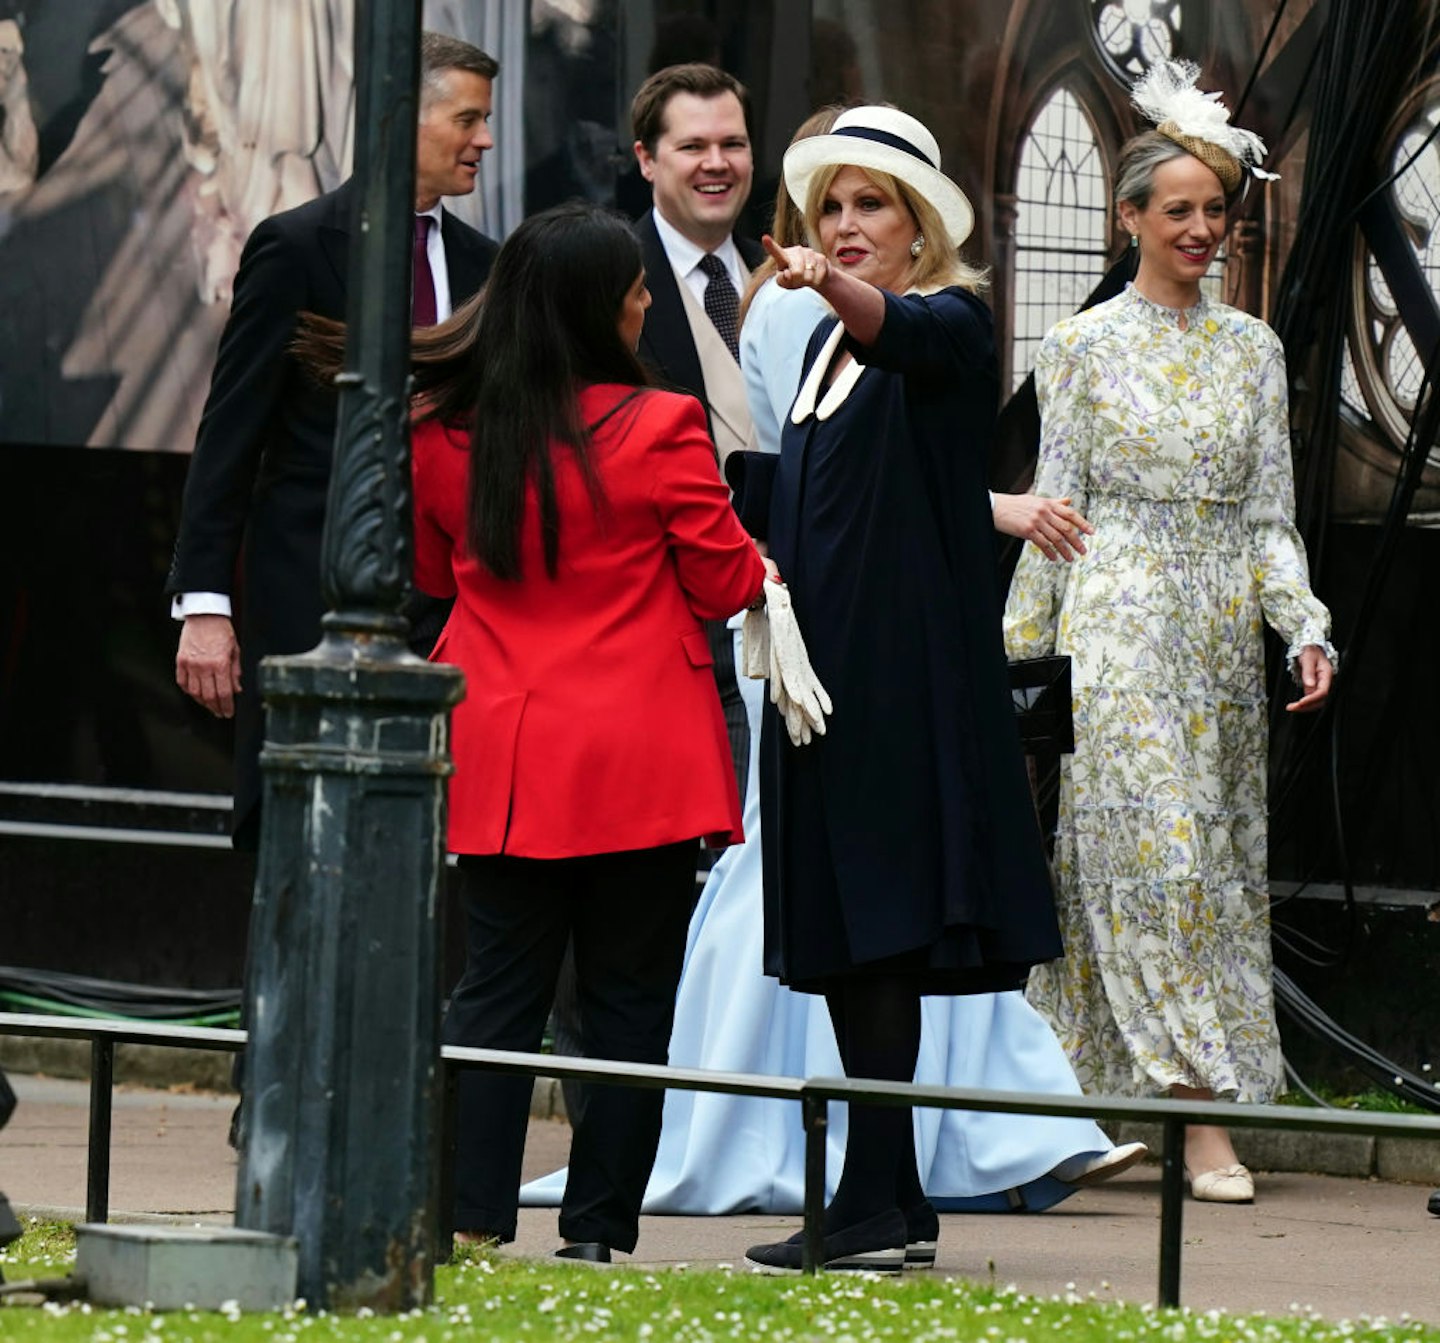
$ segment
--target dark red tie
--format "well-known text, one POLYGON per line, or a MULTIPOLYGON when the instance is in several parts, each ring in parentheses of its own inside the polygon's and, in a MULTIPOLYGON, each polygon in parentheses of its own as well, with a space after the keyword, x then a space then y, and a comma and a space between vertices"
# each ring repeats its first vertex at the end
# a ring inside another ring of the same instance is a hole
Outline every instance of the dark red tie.
POLYGON ((428 256, 428 232, 434 221, 431 215, 416 215, 414 221, 412 311, 412 325, 417 326, 429 326, 437 323, 437 303, 433 277, 428 256))

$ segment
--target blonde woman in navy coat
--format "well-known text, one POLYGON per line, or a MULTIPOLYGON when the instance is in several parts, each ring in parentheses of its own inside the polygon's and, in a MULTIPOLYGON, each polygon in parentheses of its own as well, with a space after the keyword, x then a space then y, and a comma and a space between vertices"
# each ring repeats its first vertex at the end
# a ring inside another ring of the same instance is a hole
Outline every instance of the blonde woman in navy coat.
MULTIPOLYGON (((1005 990, 1022 986, 1030 965, 1061 954, 1052 898, 1009 700, 985 477, 997 392, 990 314, 975 293, 981 278, 957 253, 973 222, 969 202, 941 171, 935 139, 921 123, 894 108, 861 107, 842 114, 831 133, 796 142, 784 158, 786 188, 804 211, 812 247, 771 248, 782 288, 813 288, 839 316, 812 336, 804 376, 768 483, 763 462, 748 456, 738 507, 768 537, 818 675, 835 703, 826 734, 796 747, 769 710, 762 739, 761 785, 766 907, 766 970, 798 990, 824 994, 848 1075, 910 1081, 920 1045, 920 996, 1005 990)), ((934 1239, 935 1221, 917 1176, 910 1110, 852 1107, 844 1172, 826 1214, 825 1262, 833 1268, 899 1269, 908 1243, 934 1239)), ((750 1250, 752 1265, 781 1272, 800 1268, 799 1239, 750 1250)))

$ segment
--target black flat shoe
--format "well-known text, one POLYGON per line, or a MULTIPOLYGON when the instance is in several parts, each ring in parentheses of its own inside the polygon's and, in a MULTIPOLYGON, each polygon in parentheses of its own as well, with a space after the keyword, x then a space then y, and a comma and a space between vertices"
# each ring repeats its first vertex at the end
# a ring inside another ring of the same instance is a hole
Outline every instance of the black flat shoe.
MULTIPOLYGON (((854 1226, 837 1230, 824 1236, 821 1267, 828 1271, 866 1271, 884 1273, 899 1273, 905 1265, 907 1239, 905 1218, 894 1209, 874 1216, 854 1226)), ((754 1246, 747 1251, 744 1262, 753 1270, 768 1274, 797 1273, 802 1270, 804 1230, 783 1242, 754 1246)))
POLYGON ((1430 1214, 1440 1216, 1440 1190, 1437 1190, 1429 1196, 1427 1207, 1430 1214))
POLYGON ((927 1201, 901 1211, 906 1225, 906 1241, 903 1268, 907 1271, 933 1268, 936 1260, 939 1226, 938 1217, 932 1205, 927 1201))
POLYGON ((608 1264, 612 1262, 610 1246, 597 1242, 581 1242, 562 1247, 554 1252, 554 1258, 592 1264, 608 1264))

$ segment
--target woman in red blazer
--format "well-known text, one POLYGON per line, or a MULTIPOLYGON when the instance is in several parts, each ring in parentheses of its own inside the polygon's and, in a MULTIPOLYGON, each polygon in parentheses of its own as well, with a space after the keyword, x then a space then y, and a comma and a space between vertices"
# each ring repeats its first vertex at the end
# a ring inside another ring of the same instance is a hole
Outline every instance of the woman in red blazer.
MULTIPOLYGON (((625 221, 599 208, 571 204, 527 219, 500 249, 477 318, 463 312, 433 337, 448 357, 420 368, 425 407, 413 437, 417 587, 456 603, 432 656, 465 671, 467 695, 453 715, 448 847, 460 855, 467 923, 467 964, 445 1023, 446 1042, 481 1047, 538 1050, 566 942, 573 941, 587 1051, 598 1057, 664 1063, 692 898, 698 838, 719 846, 741 839, 739 802, 702 619, 724 617, 759 598, 766 566, 732 511, 698 401, 653 388, 634 352, 649 300, 638 244, 625 221)), ((663 1092, 595 1086, 576 1129, 559 1227, 566 1257, 608 1261, 610 1249, 634 1250, 640 1204, 658 1143, 663 1092)), ((469 1071, 460 1083, 456 1228, 475 1239, 512 1240, 531 1080, 469 1071)))

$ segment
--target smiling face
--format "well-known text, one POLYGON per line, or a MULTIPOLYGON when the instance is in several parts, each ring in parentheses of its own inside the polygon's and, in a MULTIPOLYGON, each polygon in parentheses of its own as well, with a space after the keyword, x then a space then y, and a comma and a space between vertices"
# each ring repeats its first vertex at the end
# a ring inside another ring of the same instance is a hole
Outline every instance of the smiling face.
POLYGON ((645 314, 651 303, 651 296, 646 284, 645 272, 642 268, 622 300, 618 322, 618 330, 626 348, 633 351, 637 348, 643 327, 645 314))
POLYGON ((437 91, 424 103, 418 126, 416 177, 416 210, 430 210, 442 196, 466 195, 475 189, 481 155, 494 144, 488 124, 492 108, 492 81, 471 71, 451 68, 440 73, 437 91))
POLYGON ((827 258, 844 272, 891 292, 900 292, 912 267, 911 246, 920 231, 914 216, 904 202, 877 184, 858 167, 848 166, 838 171, 823 196, 818 221, 819 242, 827 258))
POLYGON ((682 91, 673 95, 664 107, 664 131, 657 137, 653 155, 637 140, 634 147, 642 175, 652 184, 655 208, 684 238, 709 251, 732 233, 739 214, 749 196, 753 177, 753 159, 741 101, 730 91, 709 98, 682 91))
POLYGON ((1168 307, 1188 307, 1198 300, 1200 282, 1224 237, 1226 226, 1226 204, 1223 186, 1214 172, 1193 155, 1185 154, 1159 164, 1154 170, 1152 192, 1144 209, 1126 200, 1117 207, 1123 225, 1138 238, 1140 256, 1134 285, 1142 294, 1168 307))

